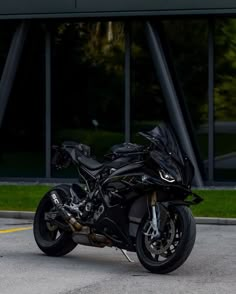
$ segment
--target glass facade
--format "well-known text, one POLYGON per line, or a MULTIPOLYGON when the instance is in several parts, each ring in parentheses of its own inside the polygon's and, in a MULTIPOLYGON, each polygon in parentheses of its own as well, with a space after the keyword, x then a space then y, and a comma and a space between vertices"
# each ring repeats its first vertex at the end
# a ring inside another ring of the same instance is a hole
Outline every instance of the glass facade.
MULTIPOLYGON (((103 155, 108 152, 111 146, 125 141, 125 26, 123 22, 99 21, 95 22, 75 22, 53 23, 46 28, 51 32, 52 43, 51 86, 51 144, 59 144, 65 140, 81 142, 91 146, 93 155, 99 160, 103 160, 103 155)), ((45 37, 45 27, 37 23, 31 25, 7 108, 1 128, 0 163, 0 177, 45 177, 45 37)), ((166 54, 178 95, 179 102, 195 153, 205 182, 208 183, 208 129, 208 69, 208 19, 174 19, 162 21, 166 54)), ((236 19, 215 19, 214 40, 215 44, 214 69, 214 132, 215 137, 214 148, 214 181, 235 182, 236 162, 236 108, 235 89, 236 67, 235 63, 236 45, 234 38, 236 30, 236 19)), ((132 142, 143 143, 137 135, 138 131, 151 129, 162 121, 169 121, 169 116, 161 88, 157 79, 148 45, 143 22, 132 22, 131 27, 132 44, 131 49, 131 108, 130 118, 132 142)), ((6 22, 0 24, 0 37, 2 41, 0 48, 0 69, 2 72, 16 24, 10 26, 5 30, 6 22)), ((52 171, 51 177, 77 177, 75 169, 64 171, 52 171)))
POLYGON ((131 78, 131 98, 131 139, 136 143, 147 143, 144 138, 138 135, 138 131, 146 131, 152 129, 161 122, 167 122, 169 121, 166 107, 161 88, 157 79, 153 63, 149 50, 145 33, 145 28, 141 22, 133 23, 131 31, 132 39, 131 67, 132 71, 131 78))
POLYGON ((215 179, 219 181, 229 181, 234 182, 236 178, 236 60, 236 41, 235 37, 236 27, 236 19, 217 19, 215 23, 215 179))
POLYGON ((203 179, 207 180, 208 168, 208 24, 207 20, 180 20, 164 21, 164 32, 166 36, 170 53, 169 55, 174 67, 174 73, 178 88, 179 88, 179 98, 185 120, 191 140, 203 174, 203 179))
MULTIPOLYGON (((28 34, 17 72, 9 99, 1 128, 0 164, 0 177, 43 177, 45 165, 44 154, 44 105, 45 101, 44 78, 44 53, 43 33, 40 26, 32 26, 28 34)), ((13 27, 9 27, 7 31, 3 30, 7 40, 5 47, 4 61, 1 62, 3 67, 7 56, 8 49, 11 43, 11 39, 16 29, 16 25, 13 27)))
MULTIPOLYGON (((99 160, 103 160, 103 155, 107 153, 112 145, 124 142, 124 34, 124 24, 117 22, 95 22, 93 23, 64 23, 57 26, 55 35, 53 37, 53 52, 52 75, 53 79, 52 88, 52 143, 58 144, 65 140, 72 140, 86 144, 91 146, 92 155, 99 160)), ((61 176, 64 174, 53 171, 53 176, 61 176)), ((76 176, 71 170, 70 174, 76 176)))

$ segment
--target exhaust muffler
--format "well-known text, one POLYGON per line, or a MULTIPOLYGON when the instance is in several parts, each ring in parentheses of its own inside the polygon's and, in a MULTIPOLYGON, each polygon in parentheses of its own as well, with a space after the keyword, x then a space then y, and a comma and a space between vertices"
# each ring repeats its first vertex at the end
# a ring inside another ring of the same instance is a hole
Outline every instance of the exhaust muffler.
POLYGON ((83 227, 73 216, 73 215, 66 210, 63 206, 63 204, 60 198, 60 197, 56 191, 52 191, 50 194, 50 198, 53 204, 57 209, 61 216, 66 222, 70 224, 73 229, 77 231, 80 231, 83 227))
POLYGON ((77 243, 84 245, 98 247, 112 246, 112 242, 108 238, 103 235, 92 233, 91 234, 90 228, 86 226, 82 226, 73 216, 73 215, 64 208, 61 200, 60 197, 56 191, 52 191, 50 194, 50 198, 53 204, 56 208, 60 214, 63 219, 70 225, 73 231, 72 238, 76 244, 77 243))
POLYGON ((72 238, 75 243, 88 246, 98 247, 102 248, 106 246, 112 247, 112 242, 108 238, 103 235, 92 233, 91 233, 89 228, 87 227, 83 227, 81 231, 77 232, 75 232, 72 234, 72 238))

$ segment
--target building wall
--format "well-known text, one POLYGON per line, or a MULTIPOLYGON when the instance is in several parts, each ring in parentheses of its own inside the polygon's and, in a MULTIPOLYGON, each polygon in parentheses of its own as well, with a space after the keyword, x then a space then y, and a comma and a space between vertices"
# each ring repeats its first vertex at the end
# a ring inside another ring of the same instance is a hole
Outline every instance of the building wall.
POLYGON ((95 16, 99 17, 108 16, 136 16, 159 15, 205 15, 214 14, 235 13, 236 9, 236 5, 234 0, 197 0, 178 0, 166 1, 148 0, 144 1, 140 0, 119 0, 121 1, 103 0, 98 1, 90 0, 20 0, 9 0, 0 2, 0 18, 5 19, 47 18, 70 17, 88 17, 95 16))

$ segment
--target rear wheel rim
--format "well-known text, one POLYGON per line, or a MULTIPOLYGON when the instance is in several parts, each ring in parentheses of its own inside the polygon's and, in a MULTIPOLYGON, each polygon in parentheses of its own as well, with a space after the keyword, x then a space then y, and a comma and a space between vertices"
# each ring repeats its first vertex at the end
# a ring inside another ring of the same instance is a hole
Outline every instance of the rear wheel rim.
MULTIPOLYGON (((46 219, 46 215, 51 213, 55 211, 54 205, 52 203, 49 197, 50 196, 46 197, 41 210, 38 216, 38 227, 39 233, 42 239, 48 243, 56 243, 65 233, 65 231, 64 231, 58 227, 59 226, 52 222, 54 221, 50 221, 46 219)), ((56 216, 56 220, 62 223, 64 223, 64 221, 60 216, 56 216)))

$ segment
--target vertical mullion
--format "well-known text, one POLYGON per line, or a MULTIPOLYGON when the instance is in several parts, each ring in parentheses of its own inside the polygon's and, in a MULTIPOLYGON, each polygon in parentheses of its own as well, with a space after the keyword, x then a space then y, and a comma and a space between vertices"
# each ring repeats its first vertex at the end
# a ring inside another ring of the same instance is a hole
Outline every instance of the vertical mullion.
POLYGON ((46 135, 45 150, 46 158, 45 156, 46 164, 46 178, 50 178, 51 176, 51 33, 47 30, 46 29, 45 38, 45 86, 46 92, 45 115, 45 133, 46 135))
POLYGON ((214 180, 214 19, 209 19, 208 22, 208 178, 209 182, 213 182, 214 180))
POLYGON ((125 141, 126 143, 130 142, 131 133, 130 124, 130 113, 131 93, 130 82, 131 70, 130 68, 131 64, 131 44, 130 29, 130 25, 129 23, 125 23, 125 141))

